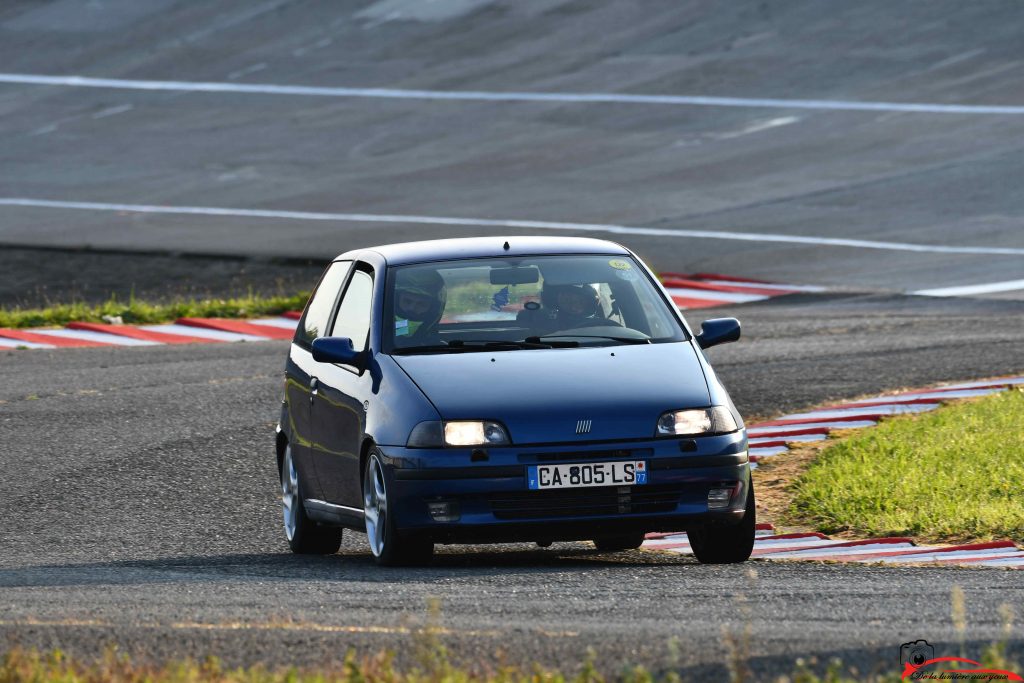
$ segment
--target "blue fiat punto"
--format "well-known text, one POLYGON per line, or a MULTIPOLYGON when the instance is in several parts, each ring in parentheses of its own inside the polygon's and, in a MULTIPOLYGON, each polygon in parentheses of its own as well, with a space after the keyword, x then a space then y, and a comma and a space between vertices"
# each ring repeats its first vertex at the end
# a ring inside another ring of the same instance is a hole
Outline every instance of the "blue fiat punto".
POLYGON ((656 277, 630 249, 600 239, 524 237, 438 240, 361 249, 342 254, 328 266, 303 313, 287 360, 284 398, 276 445, 286 536, 293 552, 326 554, 338 551, 343 528, 366 532, 373 556, 383 565, 428 563, 436 543, 593 541, 598 550, 617 551, 640 547, 647 532, 687 530, 695 557, 703 563, 739 563, 750 557, 755 533, 755 507, 743 421, 701 350, 740 337, 736 319, 709 319, 694 336, 656 277))

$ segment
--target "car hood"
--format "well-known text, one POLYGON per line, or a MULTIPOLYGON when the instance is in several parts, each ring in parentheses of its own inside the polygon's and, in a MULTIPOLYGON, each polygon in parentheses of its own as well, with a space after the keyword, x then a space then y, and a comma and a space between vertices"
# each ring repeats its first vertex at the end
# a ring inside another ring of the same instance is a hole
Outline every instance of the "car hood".
POLYGON ((513 443, 521 444, 652 438, 657 420, 663 412, 674 409, 709 406, 709 390, 694 348, 687 342, 644 345, 395 356, 395 360, 429 398, 444 419, 495 419, 508 426, 513 443), (577 422, 590 420, 590 433, 577 434, 577 422))

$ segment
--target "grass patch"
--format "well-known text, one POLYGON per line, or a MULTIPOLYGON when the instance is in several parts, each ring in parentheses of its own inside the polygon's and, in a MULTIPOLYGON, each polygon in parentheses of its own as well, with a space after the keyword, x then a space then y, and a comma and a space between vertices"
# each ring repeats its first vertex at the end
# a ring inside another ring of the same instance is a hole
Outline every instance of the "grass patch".
POLYGON ((134 296, 125 302, 113 297, 100 305, 80 303, 61 304, 39 309, 0 309, 0 327, 13 328, 61 326, 73 321, 92 322, 102 322, 106 319, 120 318, 125 324, 149 324, 169 322, 182 317, 204 317, 245 318, 279 314, 291 310, 303 310, 309 292, 301 292, 294 295, 262 297, 251 293, 245 297, 222 299, 182 300, 164 304, 154 304, 135 300, 134 296))
POLYGON ((958 402, 925 414, 892 418, 827 447, 792 486, 794 498, 788 514, 794 521, 812 524, 824 533, 851 532, 870 535, 907 535, 941 541, 1000 538, 1023 539, 1024 532, 1024 392, 1011 390, 973 401, 958 402))

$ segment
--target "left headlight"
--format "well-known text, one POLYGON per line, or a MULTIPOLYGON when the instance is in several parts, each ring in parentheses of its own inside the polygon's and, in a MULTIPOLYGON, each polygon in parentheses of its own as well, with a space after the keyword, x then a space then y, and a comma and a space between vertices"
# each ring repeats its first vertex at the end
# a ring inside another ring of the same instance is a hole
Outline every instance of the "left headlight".
POLYGON ((693 409, 667 412, 659 418, 656 432, 658 436, 690 436, 723 434, 736 431, 739 427, 737 420, 729 409, 724 406, 715 406, 704 409, 693 409))

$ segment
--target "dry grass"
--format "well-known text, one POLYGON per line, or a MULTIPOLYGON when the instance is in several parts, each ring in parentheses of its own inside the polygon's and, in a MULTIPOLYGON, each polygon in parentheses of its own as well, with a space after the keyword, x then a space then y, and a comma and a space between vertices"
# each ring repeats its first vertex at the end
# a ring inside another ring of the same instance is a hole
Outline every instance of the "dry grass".
POLYGON ((834 430, 826 440, 814 442, 791 442, 789 452, 759 460, 758 468, 752 472, 757 498, 758 522, 771 522, 776 525, 787 525, 795 530, 803 530, 811 528, 804 520, 789 514, 794 497, 794 488, 796 483, 803 474, 814 462, 822 451, 842 439, 854 434, 857 430, 834 430))
MULTIPOLYGON (((259 665, 246 668, 226 669, 213 657, 201 662, 186 660, 145 664, 110 648, 93 661, 72 658, 57 650, 46 653, 14 647, 0 657, 0 683, 567 683, 682 683, 683 678, 678 670, 678 639, 668 639, 666 646, 673 664, 657 677, 641 666, 626 667, 613 674, 600 671, 595 665, 593 648, 581 662, 565 662, 566 670, 545 668, 536 663, 513 666, 481 660, 463 666, 453 664, 442 638, 447 631, 440 626, 440 602, 431 602, 425 624, 409 629, 416 663, 406 669, 396 665, 394 654, 386 651, 359 658, 352 650, 337 664, 316 668, 269 668, 259 665)), ((755 683, 760 680, 775 683, 897 683, 900 679, 899 665, 888 658, 876 663, 871 673, 861 673, 837 660, 821 663, 813 658, 795 661, 790 675, 771 678, 758 677, 751 665, 750 609, 741 591, 736 606, 741 623, 722 632, 727 652, 720 680, 732 683, 755 683)), ((1013 609, 1007 604, 998 609, 1003 626, 1003 638, 982 649, 978 658, 985 668, 1019 671, 1019 666, 1008 657, 1007 645, 1014 632, 1013 609)), ((951 596, 951 619, 959 634, 967 629, 964 593, 956 586, 951 596)), ((759 579, 755 570, 747 569, 748 588, 753 588, 759 579)))

